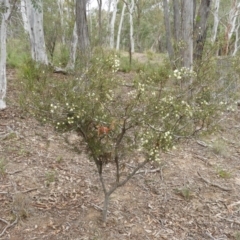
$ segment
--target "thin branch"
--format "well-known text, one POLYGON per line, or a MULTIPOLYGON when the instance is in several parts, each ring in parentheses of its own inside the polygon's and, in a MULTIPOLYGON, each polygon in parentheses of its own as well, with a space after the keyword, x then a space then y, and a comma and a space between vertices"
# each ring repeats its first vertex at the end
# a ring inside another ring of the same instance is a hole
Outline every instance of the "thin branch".
POLYGON ((105 196, 108 194, 107 191, 103 178, 102 174, 99 173, 100 181, 102 185, 102 186, 105 196))
POLYGON ((150 161, 151 160, 147 159, 146 160, 137 166, 130 175, 127 176, 126 179, 121 182, 116 184, 113 188, 109 190, 108 195, 110 196, 117 188, 122 186, 128 182, 136 173, 136 172, 150 161))
POLYGON ((148 171, 143 170, 136 172, 136 174, 145 173, 145 174, 150 173, 160 172, 161 170, 161 168, 157 168, 152 170, 146 170, 148 171))
POLYGON ((240 201, 236 202, 235 202, 227 206, 229 208, 231 208, 235 206, 240 205, 240 201))
POLYGON ((196 141, 198 145, 199 143, 199 145, 204 147, 208 147, 208 146, 205 142, 197 140, 198 141, 196 141))
POLYGON ((7 224, 7 225, 0 234, 0 237, 2 237, 8 228, 12 227, 14 225, 18 222, 18 217, 16 217, 15 221, 12 223, 10 223, 5 220, 1 218, 0 219, 1 221, 7 224))
POLYGON ((215 240, 217 239, 213 237, 210 233, 206 232, 205 233, 206 235, 213 240, 215 240))
POLYGON ((210 185, 212 185, 212 186, 220 188, 221 190, 228 191, 232 191, 232 189, 224 187, 218 184, 210 182, 210 181, 201 176, 202 175, 198 172, 197 172, 200 177, 202 180, 210 185))
POLYGON ((11 17, 17 6, 16 4, 18 0, 14 0, 14 2, 13 2, 11 11, 7 19, 7 21, 9 21, 11 17))
POLYGON ((240 225, 240 222, 235 220, 230 219, 219 216, 216 216, 231 223, 234 223, 240 225))
MULTIPOLYGON (((103 208, 100 207, 93 203, 90 204, 97 209, 98 209, 102 211, 103 211, 103 208)), ((107 213, 111 213, 108 209, 107 212, 107 213)))
POLYGON ((23 191, 20 192, 22 193, 27 193, 38 190, 37 188, 33 188, 23 191))
POLYGON ((126 131, 126 119, 124 119, 124 120, 121 132, 118 136, 115 146, 114 153, 115 156, 114 157, 115 162, 116 166, 116 182, 119 183, 120 176, 119 169, 119 159, 118 152, 119 146, 123 138, 126 131))
POLYGON ((6 174, 12 175, 23 171, 27 168, 25 168, 21 170, 17 170, 13 172, 6 172, 6 174))

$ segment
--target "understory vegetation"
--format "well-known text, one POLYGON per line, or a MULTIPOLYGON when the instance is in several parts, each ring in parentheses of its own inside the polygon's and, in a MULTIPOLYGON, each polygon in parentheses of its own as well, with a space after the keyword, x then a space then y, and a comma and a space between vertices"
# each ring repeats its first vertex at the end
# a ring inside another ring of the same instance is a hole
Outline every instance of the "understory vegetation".
POLYGON ((22 94, 20 99, 21 105, 25 110, 43 123, 52 124, 57 132, 75 131, 80 135, 85 144, 90 161, 94 162, 97 168, 105 198, 103 212, 103 221, 106 222, 109 197, 116 189, 124 185, 142 167, 149 162, 161 163, 160 153, 172 150, 178 144, 180 139, 186 138, 191 139, 203 134, 211 133, 216 129, 223 111, 232 111, 228 93, 222 92, 226 89, 225 83, 217 83, 218 79, 216 60, 212 59, 204 63, 194 71, 187 68, 182 68, 173 70, 167 60, 163 60, 160 64, 155 62, 142 64, 135 60, 133 67, 128 65, 130 77, 125 78, 126 61, 121 53, 110 51, 96 51, 85 68, 79 68, 77 73, 59 78, 53 74, 51 68, 37 64, 30 60, 25 61, 19 72, 21 79, 20 85, 22 94), (109 179, 104 179, 104 169, 109 164, 114 167, 115 176, 110 187, 107 183, 109 179), (134 169, 124 174, 126 165, 137 155, 142 157, 135 161, 134 169))

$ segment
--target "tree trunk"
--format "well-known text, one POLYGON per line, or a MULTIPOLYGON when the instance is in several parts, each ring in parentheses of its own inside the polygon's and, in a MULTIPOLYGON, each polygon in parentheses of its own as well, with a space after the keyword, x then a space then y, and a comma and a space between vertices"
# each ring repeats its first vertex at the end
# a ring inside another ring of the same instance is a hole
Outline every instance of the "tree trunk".
POLYGON ((114 35, 115 25, 116 17, 117 9, 117 5, 119 0, 113 0, 113 8, 111 20, 109 30, 110 30, 109 41, 109 45, 112 50, 114 47, 114 41, 115 33, 114 35))
POLYGON ((126 7, 126 3, 124 3, 122 10, 120 21, 118 31, 117 37, 116 50, 119 50, 120 46, 120 42, 121 34, 122 26, 124 18, 125 11, 126 7))
POLYGON ((236 28, 235 31, 235 37, 234 50, 232 55, 235 56, 239 48, 240 48, 239 43, 240 38, 239 37, 239 31, 240 25, 239 20, 238 18, 238 23, 236 28))
POLYGON ((98 31, 99 29, 98 33, 99 43, 100 47, 102 44, 102 0, 97 0, 98 2, 98 8, 99 6, 98 13, 98 31))
POLYGON ((70 51, 70 57, 68 63, 66 67, 66 69, 73 70, 75 66, 76 54, 78 41, 77 28, 76 22, 75 21, 73 32, 71 44, 70 51))
POLYGON ((129 9, 129 16, 130 32, 130 49, 131 53, 134 53, 135 51, 134 33, 133 18, 133 13, 135 5, 135 4, 134 0, 131 0, 131 3, 129 9))
POLYGON ((0 43, 0 110, 7 108, 6 107, 6 102, 5 100, 7 88, 6 66, 6 48, 7 28, 7 22, 10 15, 10 7, 9 0, 0 0, 1 7, 0 12, 1 16, 0 17, 0 43))
POLYGON ((193 65, 193 9, 193 1, 191 0, 184 0, 182 3, 182 36, 184 44, 183 55, 183 66, 187 68, 192 69, 193 65))
POLYGON ((107 217, 108 207, 109 205, 110 195, 107 193, 104 194, 104 198, 103 213, 102 211, 103 215, 103 222, 106 223, 107 217))
POLYGON ((180 39, 181 29, 181 22, 180 7, 179 0, 172 0, 173 2, 174 19, 174 37, 176 42, 178 43, 180 39))
POLYGON ((167 0, 163 0, 164 15, 164 19, 166 35, 166 41, 167 49, 170 61, 173 62, 174 58, 174 52, 173 48, 172 43, 171 28, 169 18, 169 9, 168 2, 167 0))
POLYGON ((28 33, 29 31, 29 24, 26 11, 26 2, 23 0, 21 0, 21 7, 20 9, 23 21, 23 24, 25 32, 28 33))
POLYGON ((42 2, 41 0, 37 1, 37 7, 33 5, 32 1, 30 0, 21 0, 26 2, 25 3, 21 5, 25 5, 26 9, 22 11, 22 14, 25 10, 27 16, 28 24, 26 25, 28 28, 29 38, 30 36, 31 51, 32 59, 39 63, 48 64, 48 59, 46 51, 44 35, 43 28, 43 13, 42 2))
POLYGON ((220 0, 215 0, 214 8, 213 10, 214 20, 212 32, 212 35, 211 40, 213 44, 216 40, 218 27, 219 23, 219 19, 218 12, 219 12, 220 0))
POLYGON ((81 54, 85 55, 85 57, 88 57, 90 53, 90 44, 88 28, 86 12, 86 0, 77 0, 76 3, 76 20, 78 39, 79 47, 81 54))
POLYGON ((207 22, 209 14, 210 8, 211 0, 202 0, 200 5, 194 28, 195 29, 194 36, 194 59, 199 60, 203 59, 202 58, 203 50, 206 39, 207 31, 207 22))
POLYGON ((61 26, 62 32, 62 37, 61 35, 62 39, 62 44, 65 44, 66 43, 65 38, 65 31, 64 16, 64 4, 65 0, 57 0, 58 7, 59 11, 61 26))
POLYGON ((231 39, 232 36, 236 28, 236 20, 238 16, 239 13, 240 3, 237 2, 237 0, 233 0, 232 6, 230 12, 229 11, 228 21, 225 32, 225 45, 223 50, 225 55, 228 55, 229 51, 229 47, 231 39))

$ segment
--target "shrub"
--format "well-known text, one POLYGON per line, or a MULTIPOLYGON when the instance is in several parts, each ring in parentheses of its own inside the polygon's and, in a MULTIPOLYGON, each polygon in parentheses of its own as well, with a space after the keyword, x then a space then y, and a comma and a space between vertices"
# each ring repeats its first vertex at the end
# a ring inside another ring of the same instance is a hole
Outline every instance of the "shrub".
POLYGON ((161 151, 168 151, 176 145, 179 138, 195 136, 198 131, 208 131, 221 111, 222 105, 217 104, 213 96, 197 80, 196 73, 187 69, 176 70, 169 76, 170 68, 159 67, 149 65, 148 69, 138 71, 133 78, 127 80, 127 84, 117 73, 120 62, 113 52, 99 56, 93 55, 90 63, 81 72, 77 77, 61 81, 55 79, 46 73, 45 69, 37 66, 27 64, 23 70, 22 86, 25 98, 23 103, 39 120, 53 124, 56 130, 61 132, 74 130, 82 136, 87 146, 89 157, 95 164, 97 168, 105 198, 103 212, 103 220, 106 221, 108 204, 110 195, 118 188, 124 185, 142 166, 151 161, 161 162, 160 155, 161 151), (107 188, 104 176, 105 166, 110 163, 115 169, 114 184, 107 188), (121 177, 122 170, 126 164, 135 159, 135 167, 132 171, 128 171, 126 177, 121 177), (189 94, 189 87, 186 83, 191 80, 195 90, 189 94), (137 160, 136 153, 140 156, 137 160))

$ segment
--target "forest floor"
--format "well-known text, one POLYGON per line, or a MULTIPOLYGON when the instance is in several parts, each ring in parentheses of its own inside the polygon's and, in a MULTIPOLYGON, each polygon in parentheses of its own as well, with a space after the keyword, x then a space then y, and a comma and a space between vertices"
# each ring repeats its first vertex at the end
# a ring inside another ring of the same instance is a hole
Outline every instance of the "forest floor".
MULTIPOLYGON (((121 240, 126 239, 137 240, 158 239, 170 240, 235 239, 240 240, 240 109, 233 112, 226 112, 221 121, 221 128, 211 136, 199 139, 184 141, 173 151, 162 155, 162 162, 158 165, 149 164, 141 170, 123 187, 112 194, 106 227, 101 223, 101 209, 103 205, 103 194, 94 163, 90 162, 84 150, 84 146, 74 133, 62 134, 56 133, 51 126, 42 125, 34 119, 26 116, 19 107, 18 100, 17 78, 14 70, 8 70, 8 108, 0 112, 0 239, 23 240, 39 239, 84 240, 121 240), (74 147, 69 143, 78 144, 82 149, 81 153, 74 151, 74 147)), ((105 179, 111 174, 111 164, 109 164, 105 179)))

